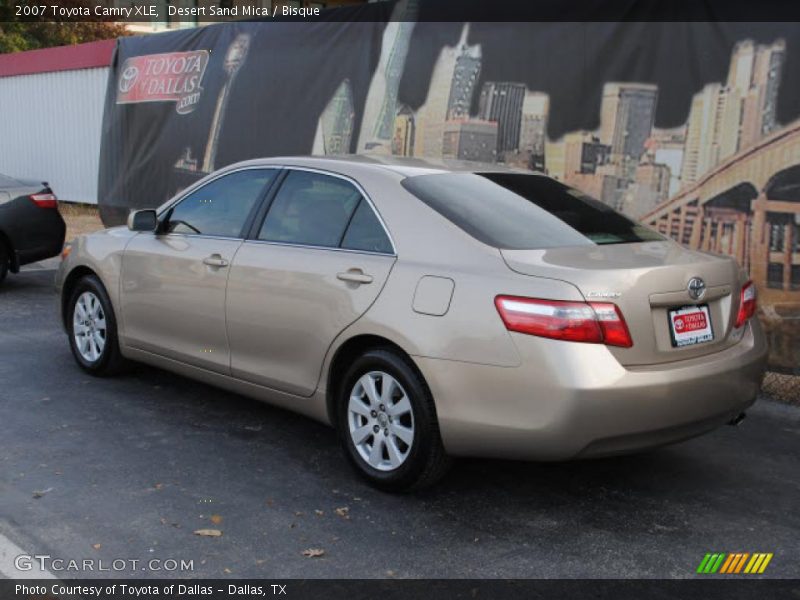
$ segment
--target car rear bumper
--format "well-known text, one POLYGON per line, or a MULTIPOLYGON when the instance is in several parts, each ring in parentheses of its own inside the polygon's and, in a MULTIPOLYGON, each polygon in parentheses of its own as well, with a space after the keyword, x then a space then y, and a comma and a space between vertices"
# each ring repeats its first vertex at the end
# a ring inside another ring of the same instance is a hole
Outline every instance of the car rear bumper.
POLYGON ((38 208, 26 199, 12 201, 13 212, 8 213, 7 217, 14 223, 14 229, 7 232, 14 252, 14 271, 22 266, 59 255, 63 248, 66 231, 66 225, 58 210, 51 208, 38 208))
POLYGON ((766 365, 767 345, 759 323, 755 320, 748 324, 740 342, 724 351, 689 360, 644 367, 626 368, 621 366, 605 346, 554 341, 512 333, 521 356, 521 366, 506 368, 415 357, 434 394, 444 445, 452 455, 547 460, 558 460, 624 453, 679 441, 706 432, 734 418, 755 401, 766 365))

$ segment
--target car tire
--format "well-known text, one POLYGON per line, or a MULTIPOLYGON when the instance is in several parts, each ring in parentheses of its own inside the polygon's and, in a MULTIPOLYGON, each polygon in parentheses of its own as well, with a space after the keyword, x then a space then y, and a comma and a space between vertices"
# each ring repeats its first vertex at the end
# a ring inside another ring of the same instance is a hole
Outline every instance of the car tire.
POLYGON ((444 475, 451 462, 445 451, 441 438, 433 398, 427 385, 416 367, 410 359, 391 349, 369 350, 354 361, 343 378, 337 396, 337 428, 345 454, 358 473, 374 486, 385 491, 402 492, 417 490, 433 485, 444 475))
POLYGON ((8 273, 10 265, 10 256, 8 250, 1 239, 0 242, 0 284, 2 284, 6 277, 8 273))
POLYGON ((115 315, 108 295, 101 281, 95 275, 86 275, 77 282, 72 291, 68 304, 66 322, 70 346, 75 360, 84 371, 95 376, 107 376, 116 374, 123 370, 126 364, 119 348, 115 315))

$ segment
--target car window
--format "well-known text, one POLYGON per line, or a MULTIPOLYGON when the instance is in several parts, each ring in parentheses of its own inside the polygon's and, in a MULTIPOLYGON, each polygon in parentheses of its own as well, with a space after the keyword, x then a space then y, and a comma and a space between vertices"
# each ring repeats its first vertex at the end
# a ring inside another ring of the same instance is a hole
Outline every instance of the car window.
POLYGON ((659 234, 629 219, 601 202, 565 185, 544 176, 509 173, 449 173, 411 177, 403 180, 402 185, 425 203, 475 238, 489 245, 503 249, 537 249, 563 246, 624 243, 663 240, 659 234))
POLYGON ((240 237, 246 221, 265 188, 276 176, 278 169, 246 169, 223 176, 203 186, 180 201, 174 208, 169 218, 168 231, 174 233, 201 234, 213 236, 240 237))
POLYGON ((383 227, 372 208, 366 200, 361 200, 350 222, 342 242, 342 248, 356 250, 384 253, 392 253, 393 249, 390 241, 383 227))
POLYGON ((343 179, 318 173, 298 170, 289 172, 274 199, 259 233, 259 240, 328 247, 339 247, 351 217, 363 197, 356 187, 343 179))

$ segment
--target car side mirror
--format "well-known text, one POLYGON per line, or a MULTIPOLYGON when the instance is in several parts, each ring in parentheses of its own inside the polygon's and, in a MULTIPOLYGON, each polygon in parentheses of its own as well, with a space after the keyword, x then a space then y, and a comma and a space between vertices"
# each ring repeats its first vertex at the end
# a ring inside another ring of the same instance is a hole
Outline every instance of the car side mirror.
POLYGON ((141 232, 153 232, 157 229, 158 223, 156 210, 150 209, 149 209, 131 211, 128 217, 127 224, 128 228, 132 231, 141 232))

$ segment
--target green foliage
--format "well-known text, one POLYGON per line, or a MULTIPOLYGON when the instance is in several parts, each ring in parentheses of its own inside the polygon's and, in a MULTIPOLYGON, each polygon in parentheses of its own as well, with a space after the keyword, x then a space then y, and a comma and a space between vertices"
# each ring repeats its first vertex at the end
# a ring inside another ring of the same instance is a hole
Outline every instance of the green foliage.
MULTIPOLYGON (((16 16, 12 3, 4 3, 0 8, 0 53, 6 53, 82 43, 115 38, 129 35, 124 25, 114 22, 98 20, 63 20, 59 21, 28 18, 23 20, 16 16)), ((80 7, 90 5, 84 0, 60 0, 59 5, 65 7, 69 6, 80 7)), ((33 2, 20 2, 20 4, 27 3, 33 4, 33 2)))

